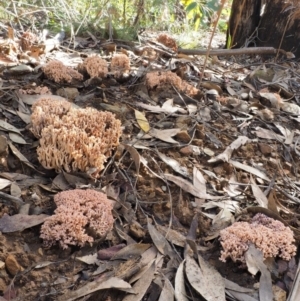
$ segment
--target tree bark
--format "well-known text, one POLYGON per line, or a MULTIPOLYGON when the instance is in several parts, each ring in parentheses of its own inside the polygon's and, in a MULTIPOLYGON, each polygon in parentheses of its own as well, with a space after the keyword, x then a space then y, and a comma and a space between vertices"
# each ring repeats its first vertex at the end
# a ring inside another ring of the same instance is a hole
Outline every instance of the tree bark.
POLYGON ((233 0, 232 9, 227 34, 227 48, 237 48, 253 46, 258 47, 273 47, 277 49, 279 48, 293 53, 296 57, 300 57, 300 5, 299 0, 233 0))

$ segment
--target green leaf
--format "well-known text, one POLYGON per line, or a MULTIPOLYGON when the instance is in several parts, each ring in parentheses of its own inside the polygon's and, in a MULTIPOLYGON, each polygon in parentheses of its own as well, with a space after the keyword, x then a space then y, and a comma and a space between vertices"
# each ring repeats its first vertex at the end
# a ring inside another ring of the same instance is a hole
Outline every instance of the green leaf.
POLYGON ((196 12, 194 12, 195 14, 198 9, 198 4, 197 2, 193 2, 189 4, 186 8, 186 12, 189 13, 194 11, 196 12))

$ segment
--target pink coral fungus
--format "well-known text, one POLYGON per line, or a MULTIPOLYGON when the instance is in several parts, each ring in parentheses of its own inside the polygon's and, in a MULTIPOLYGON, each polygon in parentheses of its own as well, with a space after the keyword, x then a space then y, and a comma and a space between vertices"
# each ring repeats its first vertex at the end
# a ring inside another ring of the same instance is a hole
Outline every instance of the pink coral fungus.
POLYGON ((108 112, 101 112, 91 108, 82 109, 71 107, 71 104, 65 100, 57 100, 48 96, 37 101, 33 106, 33 112, 31 118, 32 122, 32 126, 31 130, 36 137, 40 139, 40 145, 37 150, 38 158, 43 167, 47 169, 56 169, 56 171, 64 170, 68 172, 75 171, 81 171, 88 172, 94 177, 98 177, 100 171, 104 168, 104 164, 112 152, 113 148, 119 144, 119 140, 121 133, 121 125, 120 121, 116 119, 112 113, 108 112))
POLYGON ((111 61, 111 70, 115 77, 118 78, 122 77, 122 76, 130 71, 130 60, 128 56, 124 54, 118 54, 114 55, 111 61))
POLYGON ((42 68, 45 75, 50 79, 57 83, 71 83, 73 79, 74 80, 78 80, 80 81, 84 78, 83 77, 80 73, 70 67, 65 66, 62 62, 54 60, 48 63, 42 68))
POLYGON ((172 37, 168 35, 163 33, 158 36, 157 41, 169 48, 170 48, 175 51, 177 51, 177 46, 176 41, 172 37))
POLYGON ((190 96, 196 96, 201 94, 201 92, 196 88, 189 84, 174 73, 170 71, 164 72, 154 71, 156 72, 151 72, 146 75, 146 82, 148 87, 152 89, 157 87, 160 88, 165 88, 165 85, 168 84, 172 85, 180 91, 185 93, 190 96))
POLYGON ((44 241, 44 245, 49 247, 57 243, 63 248, 67 248, 70 245, 77 245, 82 247, 86 243, 92 243, 95 238, 104 238, 108 232, 112 229, 113 223, 112 208, 112 204, 103 193, 92 190, 84 190, 77 189, 73 190, 61 192, 55 195, 54 200, 57 207, 53 216, 48 217, 42 226, 40 236, 44 241))
POLYGON ((262 251, 265 258, 278 256, 285 260, 290 260, 292 256, 294 256, 296 252, 296 248, 294 244, 295 240, 291 229, 287 227, 281 222, 268 217, 264 214, 258 213, 253 218, 251 223, 245 222, 236 222, 227 228, 220 231, 220 239, 223 249, 220 259, 225 262, 229 256, 234 262, 239 261, 243 263, 245 262, 244 254, 248 249, 250 243, 254 243, 255 247, 262 251))
POLYGON ((103 59, 98 56, 90 56, 85 59, 83 63, 79 65, 80 72, 81 71, 88 73, 91 78, 98 77, 102 78, 106 76, 108 72, 108 69, 107 62, 103 59))

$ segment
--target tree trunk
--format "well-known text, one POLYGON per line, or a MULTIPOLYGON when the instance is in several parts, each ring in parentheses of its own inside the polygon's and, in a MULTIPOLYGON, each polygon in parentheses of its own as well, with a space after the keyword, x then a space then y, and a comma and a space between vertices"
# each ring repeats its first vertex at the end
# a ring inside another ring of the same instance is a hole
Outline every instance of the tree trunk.
POLYGON ((269 47, 280 48, 293 53, 296 57, 300 57, 300 7, 299 0, 233 0, 232 9, 227 34, 227 48, 237 48, 253 46, 260 47, 269 47))

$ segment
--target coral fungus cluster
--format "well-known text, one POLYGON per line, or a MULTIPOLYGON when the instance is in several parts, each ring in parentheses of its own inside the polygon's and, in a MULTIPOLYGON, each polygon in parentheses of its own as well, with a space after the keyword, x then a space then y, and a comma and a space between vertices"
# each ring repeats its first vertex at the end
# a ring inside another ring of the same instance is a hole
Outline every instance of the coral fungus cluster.
POLYGON ((278 256, 285 260, 290 260, 292 256, 294 256, 296 252, 296 248, 293 242, 295 241, 292 230, 284 225, 282 222, 275 220, 263 214, 257 213, 253 218, 251 223, 245 222, 235 222, 230 226, 220 231, 220 239, 223 249, 220 259, 223 261, 230 257, 234 261, 246 262, 245 261, 244 253, 248 250, 250 242, 257 248, 262 251, 265 258, 278 256))
POLYGON ((85 59, 83 63, 78 66, 78 69, 83 72, 86 72, 91 78, 98 77, 102 78, 106 76, 108 72, 108 69, 107 62, 103 59, 98 56, 90 56, 85 59))
POLYGON ((111 61, 111 71, 117 79, 123 76, 123 74, 124 74, 130 71, 130 60, 128 56, 124 54, 118 54, 114 55, 111 61))
POLYGON ((101 112, 92 108, 81 109, 73 108, 69 102, 65 100, 57 100, 48 95, 39 100, 32 106, 33 112, 31 116, 32 124, 31 130, 36 137, 40 139, 40 145, 37 149, 38 158, 43 167, 47 169, 64 170, 68 172, 73 171, 92 171, 91 175, 95 177, 99 176, 99 172, 104 168, 104 164, 109 156, 111 156, 112 149, 118 145, 121 132, 121 125, 120 121, 116 119, 112 113, 108 112, 101 112))
POLYGON ((190 96, 194 96, 199 95, 200 91, 196 88, 189 84, 174 73, 170 71, 163 72, 155 71, 156 72, 151 72, 146 75, 146 82, 148 87, 151 88, 159 87, 163 87, 167 84, 173 85, 174 87, 190 96))
POLYGON ((169 48, 170 48, 175 51, 177 51, 177 45, 175 39, 170 36, 164 33, 163 33, 158 36, 157 41, 169 48))
POLYGON ((71 83, 73 79, 74 80, 78 80, 81 81, 83 78, 82 74, 81 74, 75 70, 70 67, 65 66, 62 62, 55 60, 49 62, 42 68, 45 75, 50 79, 57 83, 71 83))
POLYGON ((82 247, 86 243, 92 243, 96 237, 102 238, 106 236, 107 232, 111 230, 113 225, 112 206, 111 202, 107 199, 106 195, 100 192, 93 190, 84 190, 77 189, 73 190, 61 192, 55 195, 54 200, 57 206, 55 214, 47 218, 41 228, 41 232, 40 236, 44 241, 44 245, 49 247, 58 243, 62 248, 66 248, 70 245, 77 245, 82 247))

